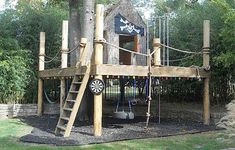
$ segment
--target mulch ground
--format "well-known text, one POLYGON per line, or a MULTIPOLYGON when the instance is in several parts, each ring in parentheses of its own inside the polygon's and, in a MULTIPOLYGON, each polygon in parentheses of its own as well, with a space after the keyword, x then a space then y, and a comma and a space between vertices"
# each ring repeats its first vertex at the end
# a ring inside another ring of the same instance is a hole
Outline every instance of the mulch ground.
POLYGON ((45 115, 41 117, 34 116, 19 118, 24 122, 29 125, 33 127, 33 129, 31 133, 27 135, 20 138, 20 141, 28 143, 46 144, 62 146, 75 145, 82 145, 108 142, 124 140, 161 137, 173 135, 186 134, 210 131, 218 129, 214 126, 206 126, 201 123, 183 120, 161 119, 161 124, 158 123, 157 118, 151 118, 148 130, 144 130, 146 117, 137 117, 133 120, 125 120, 115 119, 111 117, 103 117, 103 133, 101 137, 93 137, 93 127, 92 123, 86 122, 80 122, 76 121, 72 130, 70 137, 66 138, 59 136, 55 136, 54 131, 58 120, 58 116, 52 115, 45 115))

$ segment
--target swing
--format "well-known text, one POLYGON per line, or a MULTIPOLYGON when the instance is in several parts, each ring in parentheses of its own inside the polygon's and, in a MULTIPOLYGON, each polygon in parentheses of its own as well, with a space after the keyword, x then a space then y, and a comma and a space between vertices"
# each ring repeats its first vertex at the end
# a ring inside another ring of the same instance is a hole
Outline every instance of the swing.
POLYGON ((58 91, 56 91, 57 85, 55 80, 54 79, 52 84, 52 82, 49 82, 50 86, 49 84, 48 86, 54 89, 47 89, 45 88, 46 84, 44 84, 43 91, 45 98, 49 104, 53 104, 58 103, 59 98, 58 91))
POLYGON ((120 88, 121 86, 120 90, 121 94, 119 99, 118 100, 116 110, 113 115, 114 118, 121 119, 134 119, 134 113, 132 112, 131 103, 130 99, 128 100, 129 112, 124 110, 124 105, 125 93, 125 89, 124 78, 120 78, 120 88), (122 109, 120 112, 119 107, 119 106, 121 102, 122 100, 122 109))

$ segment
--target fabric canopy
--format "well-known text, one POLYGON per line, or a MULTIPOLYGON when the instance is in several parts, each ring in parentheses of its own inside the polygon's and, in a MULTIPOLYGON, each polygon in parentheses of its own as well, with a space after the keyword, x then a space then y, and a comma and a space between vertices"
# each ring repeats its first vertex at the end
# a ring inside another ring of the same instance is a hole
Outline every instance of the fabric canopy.
POLYGON ((144 28, 138 26, 130 22, 124 17, 120 14, 117 14, 115 17, 115 33, 120 34, 127 34, 133 36, 138 35, 138 34, 142 36, 144 36, 144 28))

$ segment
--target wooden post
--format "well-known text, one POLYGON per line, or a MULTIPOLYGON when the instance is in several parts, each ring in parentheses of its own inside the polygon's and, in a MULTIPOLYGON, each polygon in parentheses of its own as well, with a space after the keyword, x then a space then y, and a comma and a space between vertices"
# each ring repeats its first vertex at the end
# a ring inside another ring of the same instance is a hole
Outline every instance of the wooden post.
MULTIPOLYGON (((61 68, 67 68, 68 56, 68 52, 67 54, 68 50, 68 21, 63 21, 62 28, 62 41, 61 58, 61 68)), ((62 114, 64 102, 66 98, 66 81, 63 77, 61 80, 60 87, 60 114, 62 114)))
POLYGON ((87 65, 89 62, 85 62, 87 61, 88 54, 87 56, 88 53, 87 48, 87 38, 81 38, 80 53, 80 60, 81 66, 87 65))
MULTIPOLYGON (((44 68, 45 64, 44 62, 45 60, 45 32, 40 32, 40 40, 39 55, 39 71, 40 71, 44 70, 45 66, 44 68)), ((42 114, 43 108, 42 110, 43 100, 43 81, 40 77, 39 79, 38 82, 38 116, 41 116, 42 114)))
MULTIPOLYGON (((210 21, 208 20, 204 20, 203 29, 204 33, 203 34, 203 68, 204 66, 205 70, 209 70, 210 66, 209 62, 210 58, 209 56, 210 44, 210 21)), ((209 77, 208 77, 204 79, 204 88, 203 105, 204 111, 203 118, 204 124, 209 125, 210 121, 210 108, 209 91, 209 77)))
MULTIPOLYGON (((101 136, 102 132, 102 94, 98 95, 94 95, 94 135, 97 136, 101 136)), ((98 41, 103 40, 103 36, 104 20, 104 5, 98 4, 96 7, 96 24, 95 39, 98 41)), ((95 63, 96 65, 101 64, 103 64, 103 47, 102 43, 96 42, 95 45, 95 63)), ((102 75, 95 75, 95 79, 101 79, 102 81, 102 75)))
POLYGON ((153 50, 155 51, 154 56, 154 66, 160 66, 161 64, 161 58, 160 43, 160 38, 154 38, 153 41, 153 50))
MULTIPOLYGON (((151 57, 149 55, 147 58, 147 66, 150 66, 151 64, 151 57)), ((150 55, 150 49, 147 49, 147 54, 150 55)))

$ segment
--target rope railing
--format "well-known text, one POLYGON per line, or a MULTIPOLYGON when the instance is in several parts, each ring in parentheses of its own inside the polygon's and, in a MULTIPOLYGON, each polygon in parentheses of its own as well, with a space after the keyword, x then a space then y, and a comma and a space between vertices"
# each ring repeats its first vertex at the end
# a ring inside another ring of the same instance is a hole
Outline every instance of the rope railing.
MULTIPOLYGON (((129 49, 123 48, 119 46, 118 46, 106 41, 107 40, 103 39, 98 41, 96 40, 95 42, 103 43, 104 44, 109 45, 123 51, 131 53, 138 55, 139 55, 147 57, 152 57, 152 55, 158 50, 154 50, 152 53, 148 54, 137 52, 134 51, 129 49)), ((49 58, 51 59, 47 61, 43 60, 39 59, 45 63, 50 63, 55 60, 56 60, 56 58, 60 52, 62 52, 68 54, 74 51, 80 46, 84 46, 85 45, 77 44, 74 48, 68 51, 66 50, 59 50, 54 57, 50 57, 45 55, 45 57, 49 58)), ((204 53, 201 52, 195 52, 183 50, 172 47, 159 43, 162 46, 178 52, 189 54, 199 55, 204 53)), ((169 60, 169 62, 175 62, 184 60, 194 57, 192 56, 187 56, 189 57, 180 58, 182 59, 169 60)), ((58 60, 56 61, 60 61, 62 60, 58 60)))
MULTIPOLYGON (((184 50, 179 49, 165 45, 160 43, 161 46, 165 47, 178 52, 190 54, 196 54, 199 55, 204 53, 201 52, 195 52, 184 50)), ((153 53, 154 53, 154 52, 153 51, 153 53)))
POLYGON ((63 49, 58 50, 54 57, 52 57, 45 55, 44 56, 50 60, 45 60, 39 59, 43 62, 46 63, 50 63, 54 61, 62 61, 58 59, 56 59, 59 54, 59 53, 63 53, 68 54, 74 51, 80 46, 85 46, 85 45, 78 43, 80 44, 78 44, 71 50, 67 49, 65 50, 61 50, 63 49))
MULTIPOLYGON (((194 55, 190 55, 192 56, 189 56, 182 58, 177 59, 169 60, 169 62, 176 62, 185 60, 190 59, 191 59, 195 56, 194 55)), ((160 61, 156 61, 159 62, 163 62, 163 61, 167 62, 167 60, 162 60, 160 61)))
POLYGON ((103 43, 111 46, 121 50, 124 51, 138 55, 140 55, 148 57, 150 55, 138 52, 135 52, 131 50, 120 47, 109 42, 107 42, 104 38, 103 40, 99 40, 99 41, 96 40, 95 42, 103 43))
MULTIPOLYGON (((47 61, 45 60, 41 60, 43 59, 39 58, 40 60, 41 61, 45 63, 50 63, 55 60, 56 60, 57 56, 59 56, 57 55, 61 52, 59 51, 54 55, 56 56, 52 57, 44 55, 46 57, 51 59, 47 61)), ((59 60, 57 60, 57 61, 61 61, 59 60)))

